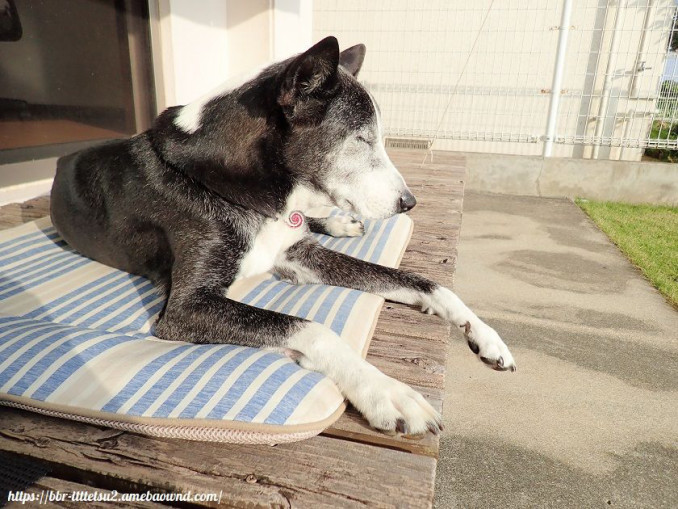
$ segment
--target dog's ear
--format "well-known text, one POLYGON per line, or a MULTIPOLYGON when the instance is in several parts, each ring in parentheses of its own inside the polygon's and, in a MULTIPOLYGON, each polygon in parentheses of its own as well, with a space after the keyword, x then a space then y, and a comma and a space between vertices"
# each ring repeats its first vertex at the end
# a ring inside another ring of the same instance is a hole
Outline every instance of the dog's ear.
POLYGON ((284 71, 278 95, 278 101, 289 121, 296 122, 307 120, 336 90, 339 59, 339 47, 337 38, 330 36, 317 43, 309 49, 292 60, 284 71))
POLYGON ((366 53, 366 46, 363 44, 358 44, 347 49, 341 52, 339 58, 339 64, 354 76, 357 76, 363 64, 366 53))

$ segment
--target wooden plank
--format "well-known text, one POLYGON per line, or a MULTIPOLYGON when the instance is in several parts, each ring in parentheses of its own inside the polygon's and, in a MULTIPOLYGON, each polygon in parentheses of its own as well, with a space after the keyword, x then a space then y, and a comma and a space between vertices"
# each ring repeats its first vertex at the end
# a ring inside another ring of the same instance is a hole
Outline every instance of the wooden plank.
POLYGON ((0 207, 0 230, 16 226, 49 215, 49 196, 43 196, 21 203, 13 203, 0 207))
MULTIPOLYGON (((457 169, 439 169, 409 163, 415 160, 421 161, 421 154, 410 151, 395 151, 390 155, 419 200, 419 205, 410 212, 415 227, 411 241, 401 263, 403 269, 415 271, 445 285, 451 286, 456 258, 456 247, 461 221, 461 201, 463 197, 463 184, 458 183, 465 178, 464 159, 459 157, 451 158, 455 164, 462 164, 457 169), (439 177, 444 186, 430 184, 431 180, 439 177), (443 211, 447 208, 453 209, 455 215, 443 211)), ((444 393, 444 376, 447 347, 450 335, 450 325, 435 317, 424 315, 418 310, 398 304, 387 303, 382 310, 368 354, 367 359, 387 374, 404 382, 423 393, 440 412, 444 393)), ((336 423, 326 430, 324 434, 437 457, 440 438, 429 434, 417 440, 399 436, 388 436, 371 429, 355 411, 349 410, 336 423)))
POLYGON ((73 479, 105 489, 126 492, 157 490, 167 492, 222 493, 222 503, 231 506, 301 507, 431 507, 436 462, 433 458, 326 437, 317 437, 301 442, 271 446, 193 443, 185 441, 153 438, 103 429, 93 426, 38 415, 14 409, 2 410, 0 432, 0 449, 37 458, 47 463, 52 470, 51 475, 63 479, 73 479))

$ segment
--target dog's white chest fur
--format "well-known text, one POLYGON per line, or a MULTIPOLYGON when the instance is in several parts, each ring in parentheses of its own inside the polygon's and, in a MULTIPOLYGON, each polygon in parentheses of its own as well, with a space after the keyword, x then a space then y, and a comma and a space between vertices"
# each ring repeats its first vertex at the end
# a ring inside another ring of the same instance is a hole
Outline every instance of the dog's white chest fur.
POLYGON ((254 275, 261 274, 270 270, 274 267, 277 258, 291 246, 302 239, 307 234, 307 229, 304 225, 296 228, 292 227, 281 218, 277 220, 268 219, 255 238, 251 248, 243 258, 236 276, 236 280, 254 275))

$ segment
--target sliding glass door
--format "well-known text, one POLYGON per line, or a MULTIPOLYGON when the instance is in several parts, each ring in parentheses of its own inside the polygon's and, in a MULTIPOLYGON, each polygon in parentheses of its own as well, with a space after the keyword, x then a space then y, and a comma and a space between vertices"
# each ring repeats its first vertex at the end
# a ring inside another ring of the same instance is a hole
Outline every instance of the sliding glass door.
MULTIPOLYGON (((147 2, 131 0, 0 0, 0 164, 13 163, 59 156, 103 140, 130 136, 147 128, 155 114, 148 7, 147 2)), ((0 165, 0 187, 17 181, 17 175, 4 175, 0 165)))

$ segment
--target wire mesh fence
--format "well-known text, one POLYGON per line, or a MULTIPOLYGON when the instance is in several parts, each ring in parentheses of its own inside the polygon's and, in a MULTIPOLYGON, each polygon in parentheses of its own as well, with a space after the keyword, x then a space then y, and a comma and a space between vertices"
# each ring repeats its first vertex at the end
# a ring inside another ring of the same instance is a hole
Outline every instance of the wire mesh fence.
POLYGON ((638 160, 646 147, 678 149, 678 65, 669 65, 676 53, 669 51, 676 10, 676 0, 579 0, 571 3, 570 26, 560 27, 564 0, 419 0, 314 0, 313 30, 315 39, 336 34, 343 48, 359 42, 367 44, 368 56, 361 77, 380 105, 387 136, 402 145, 411 142, 444 149, 530 154, 542 154, 560 30, 569 30, 564 54, 562 87, 559 92, 553 155, 638 160))

